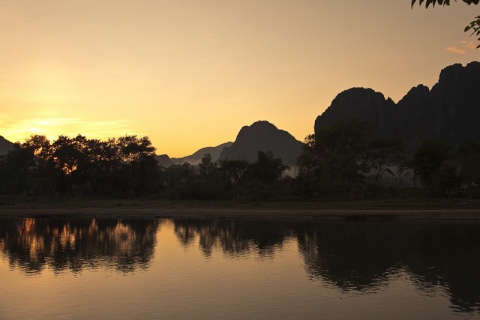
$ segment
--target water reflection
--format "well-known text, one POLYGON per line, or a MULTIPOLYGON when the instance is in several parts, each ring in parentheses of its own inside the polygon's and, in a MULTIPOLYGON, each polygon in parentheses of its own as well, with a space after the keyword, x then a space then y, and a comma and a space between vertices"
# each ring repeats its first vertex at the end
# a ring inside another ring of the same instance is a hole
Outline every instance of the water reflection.
POLYGON ((389 276, 395 273, 402 266, 398 256, 399 250, 398 245, 404 241, 403 235, 399 237, 392 234, 389 225, 349 223, 335 224, 307 226, 298 232, 298 243, 300 251, 304 257, 307 272, 311 278, 320 278, 344 290, 354 290, 361 291, 376 290, 388 280, 389 276))
POLYGON ((479 223, 424 223, 408 224, 395 222, 389 223, 356 222, 320 223, 294 223, 263 221, 220 220, 174 220, 175 232, 180 243, 186 246, 193 245, 196 240, 206 258, 210 256, 213 248, 219 248, 230 257, 253 252, 261 257, 274 255, 276 250, 281 248, 286 238, 296 237, 299 250, 303 257, 306 271, 312 280, 318 279, 331 284, 345 291, 373 292, 388 284, 389 280, 401 272, 408 272, 419 288, 425 291, 435 286, 444 287, 448 292, 453 306, 463 311, 480 311, 480 229, 479 223))
POLYGON ((78 272, 85 268, 96 268, 103 267, 112 268, 124 272, 132 271, 138 268, 146 268, 153 255, 156 233, 159 222, 143 220, 134 221, 108 220, 104 219, 98 220, 29 219, 2 219, 0 226, 0 250, 7 258, 11 267, 18 266, 26 272, 31 273, 39 273, 47 266, 57 272, 67 270, 78 272))
POLYGON ((480 225, 464 223, 424 223, 412 224, 390 223, 385 224, 363 223, 331 223, 305 226, 297 232, 299 248, 304 257, 307 273, 313 278, 320 278, 344 290, 374 291, 387 283, 390 277, 401 271, 407 271, 420 289, 426 291, 435 286, 444 287, 449 294, 452 305, 459 310, 470 312, 480 310, 480 273, 478 268, 480 264, 480 225))
POLYGON ((261 257, 270 256, 274 254, 275 249, 280 249, 286 237, 293 236, 293 230, 286 223, 267 221, 258 221, 254 222, 250 221, 234 220, 187 220, 173 219, 175 233, 180 243, 185 246, 192 245, 194 241, 197 241, 205 257, 209 257, 214 248, 220 248, 224 254, 231 256, 235 256, 253 253, 261 257))
POLYGON ((171 227, 178 242, 185 247, 197 247, 205 258, 211 257, 214 252, 221 252, 225 257, 232 258, 253 254, 261 259, 272 258, 281 251, 287 240, 296 240, 300 256, 303 261, 306 273, 311 280, 337 288, 342 291, 364 293, 375 292, 389 284, 397 275, 406 273, 420 291, 427 292, 433 288, 440 287, 448 294, 452 307, 463 312, 480 313, 480 223, 408 223, 392 222, 388 223, 370 222, 286 222, 230 220, 189 220, 175 219, 170 221, 156 220, 71 220, 51 219, 1 219, 0 224, 0 251, 12 268, 18 267, 27 272, 39 273, 47 266, 57 272, 64 271, 78 272, 86 268, 106 268, 129 272, 148 267, 153 257, 156 235, 162 224, 171 227))

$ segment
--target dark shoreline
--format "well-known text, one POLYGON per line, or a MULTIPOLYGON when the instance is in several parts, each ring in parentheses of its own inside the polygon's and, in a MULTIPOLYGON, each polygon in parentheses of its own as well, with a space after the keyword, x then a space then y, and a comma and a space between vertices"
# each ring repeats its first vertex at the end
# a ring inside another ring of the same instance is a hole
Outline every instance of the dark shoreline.
POLYGON ((196 219, 225 219, 282 220, 294 221, 311 220, 371 221, 426 220, 437 220, 442 221, 455 220, 480 221, 480 211, 477 201, 446 204, 442 205, 435 201, 426 203, 413 203, 407 204, 383 202, 373 203, 369 202, 321 203, 253 203, 242 204, 234 203, 200 202, 171 202, 151 200, 99 200, 89 201, 26 202, 0 206, 0 218, 60 218, 78 219, 101 218, 130 219, 173 218, 196 219))

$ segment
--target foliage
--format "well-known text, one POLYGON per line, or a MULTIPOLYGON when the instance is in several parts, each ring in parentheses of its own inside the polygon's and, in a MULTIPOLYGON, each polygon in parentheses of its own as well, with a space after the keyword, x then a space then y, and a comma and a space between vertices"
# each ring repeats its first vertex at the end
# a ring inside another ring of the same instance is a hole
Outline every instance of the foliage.
POLYGON ((286 170, 290 167, 283 165, 281 158, 274 158, 273 153, 269 151, 268 152, 258 151, 257 161, 251 165, 251 173, 253 177, 259 180, 264 183, 272 182, 281 178, 285 170, 286 170))
MULTIPOLYGON (((420 6, 425 2, 427 9, 430 5, 434 6, 438 3, 440 5, 445 5, 449 6, 450 4, 450 0, 420 0, 418 1, 420 6)), ((479 4, 479 0, 461 0, 464 2, 468 4, 468 5, 473 4, 479 4)), ((412 0, 412 4, 411 2, 412 7, 414 6, 417 1, 418 0, 412 0)))
POLYGON ((237 190, 243 181, 248 171, 248 162, 241 160, 233 160, 228 159, 224 160, 219 160, 219 177, 224 189, 229 192, 230 192, 233 198, 236 198, 237 194, 237 190))
MULTIPOLYGON (((480 42, 480 16, 478 16, 465 27, 464 32, 472 31, 471 36, 475 36, 479 38, 476 39, 480 42)), ((480 48, 480 44, 475 48, 480 48)))
POLYGON ((415 153, 410 163, 411 168, 414 170, 415 175, 419 177, 424 187, 428 190, 433 191, 434 185, 434 176, 441 167, 444 162, 449 158, 449 153, 450 149, 449 146, 441 142, 434 140, 428 140, 423 143, 415 153))
POLYGON ((479 195, 480 177, 480 145, 472 143, 461 146, 455 155, 451 155, 449 146, 442 142, 432 140, 424 142, 414 155, 412 160, 406 163, 403 142, 394 138, 372 138, 372 131, 366 123, 354 120, 337 122, 305 138, 303 154, 298 158, 299 172, 297 178, 285 175, 286 166, 270 152, 259 151, 255 163, 235 159, 213 160, 210 154, 206 154, 197 166, 186 163, 165 168, 158 165, 154 157, 155 151, 148 137, 126 136, 103 141, 79 135, 75 137, 61 136, 51 142, 43 136, 31 136, 23 143, 16 143, 13 150, 0 158, 0 196, 9 198, 22 195, 77 197, 89 196, 126 197, 147 195, 172 199, 264 201, 293 201, 319 199, 326 200, 349 200, 404 197, 419 196, 426 191, 428 195, 451 196, 462 194, 470 197, 479 195), (399 184, 393 185, 381 179, 385 175, 400 175, 407 165, 421 182, 424 189, 409 189, 399 184))
POLYGON ((440 195, 445 196, 451 194, 454 189, 458 189, 460 185, 460 180, 457 173, 457 167, 455 161, 452 159, 447 159, 442 162, 441 166, 434 172, 432 180, 433 187, 433 191, 440 195))
MULTIPOLYGON (((472 35, 479 36, 480 36, 480 16, 476 16, 478 17, 475 17, 473 21, 472 21, 465 27, 464 32, 472 31, 472 35)), ((450 0, 420 0, 418 1, 420 6, 425 2, 427 9, 431 4, 433 7, 437 4, 450 6, 450 0)), ((478 5, 480 1, 480 0, 462 0, 463 2, 468 4, 469 5, 473 4, 478 5)), ((418 0, 412 0, 411 4, 412 8, 418 0)), ((476 49, 480 48, 479 44, 476 49)), ((476 40, 480 41, 480 37, 476 40)))
POLYGON ((459 147, 456 156, 459 166, 459 177, 461 181, 466 187, 466 194, 468 195, 472 186, 475 185, 480 185, 480 145, 473 143, 467 143, 459 147))
POLYGON ((354 120, 347 121, 339 121, 327 127, 321 129, 314 135, 307 136, 304 145, 304 151, 299 160, 299 166, 300 168, 299 177, 307 187, 306 191, 322 197, 328 196, 349 194, 352 188, 363 180, 365 174, 368 170, 366 160, 366 154, 372 132, 370 126, 365 122, 354 120))
MULTIPOLYGON (((142 194, 155 189, 158 169, 154 155, 154 149, 147 137, 126 136, 117 140, 111 139, 104 141, 88 139, 84 136, 78 135, 74 138, 62 135, 51 143, 44 136, 34 135, 29 138, 22 144, 16 144, 15 148, 7 155, 2 167, 11 173, 8 181, 16 181, 22 185, 22 192, 26 194, 73 196, 85 194, 142 194)), ((18 192, 18 188, 10 186, 18 192)))
POLYGON ((374 181, 377 182, 385 172, 394 177, 395 173, 394 171, 396 168, 399 172, 403 171, 405 162, 404 151, 404 144, 401 140, 390 137, 388 138, 380 138, 376 139, 371 142, 366 155, 369 168, 374 172, 374 181))
POLYGON ((212 179, 217 173, 218 168, 217 167, 217 163, 213 162, 210 154, 205 154, 201 161, 199 165, 199 168, 200 176, 206 179, 212 179))

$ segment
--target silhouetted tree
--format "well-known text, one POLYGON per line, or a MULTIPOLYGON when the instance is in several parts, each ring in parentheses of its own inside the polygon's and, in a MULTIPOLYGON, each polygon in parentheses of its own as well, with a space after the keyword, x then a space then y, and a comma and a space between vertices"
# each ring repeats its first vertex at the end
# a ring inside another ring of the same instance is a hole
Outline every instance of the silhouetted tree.
POLYGON ((32 182, 31 191, 36 194, 47 195, 51 195, 57 193, 56 179, 58 175, 56 171, 55 165, 52 153, 53 153, 53 149, 49 140, 44 135, 32 135, 22 144, 22 148, 33 150, 35 164, 30 171, 30 177, 32 182))
POLYGON ((368 165, 373 172, 375 177, 373 181, 377 182, 384 172, 394 176, 395 174, 392 169, 402 170, 405 161, 404 156, 404 145, 402 141, 394 138, 379 138, 372 141, 369 146, 366 156, 367 156, 368 165))
POLYGON ((454 189, 458 189, 460 187, 461 181, 457 173, 458 165, 451 159, 446 159, 441 165, 435 172, 433 176, 433 188, 436 193, 443 195, 447 195, 451 194, 454 189))
POLYGON ((204 155, 204 156, 199 164, 199 172, 201 177, 205 179, 209 179, 213 178, 216 174, 218 169, 216 163, 212 161, 211 155, 209 153, 204 155))
POLYGON ((251 165, 251 172, 254 179, 258 179, 262 182, 267 183, 272 182, 281 178, 285 170, 286 170, 290 167, 283 165, 281 158, 274 158, 273 153, 269 151, 268 152, 258 151, 257 161, 251 165))
POLYGON ((415 153, 410 163, 410 165, 414 171, 415 175, 420 178, 423 186, 427 189, 431 191, 433 190, 433 181, 436 171, 440 169, 444 161, 448 159, 449 155, 450 147, 444 143, 434 140, 428 140, 423 143, 415 153))
POLYGON ((456 156, 458 162, 460 167, 459 175, 462 182, 466 187, 466 194, 468 195, 470 189, 473 184, 480 185, 480 145, 473 143, 468 143, 459 147, 456 156))
POLYGON ((354 189, 356 184, 361 183, 368 169, 366 159, 366 155, 372 131, 369 125, 365 122, 354 120, 343 120, 323 128, 314 135, 307 136, 304 145, 304 152, 299 158, 299 181, 308 186, 307 188, 315 188, 314 193, 324 194, 335 197, 344 196, 354 189))
POLYGON ((152 145, 148 137, 139 138, 135 135, 131 136, 127 135, 116 140, 117 150, 117 155, 120 161, 117 177, 122 185, 121 193, 132 194, 142 194, 156 189, 156 183, 158 180, 159 169, 155 157, 155 149, 152 145))
POLYGON ((120 166, 120 160, 117 154, 117 147, 114 139, 108 139, 107 141, 103 141, 95 139, 88 139, 86 143, 84 151, 87 155, 88 162, 86 163, 87 167, 84 170, 88 175, 91 186, 91 191, 95 194, 109 194, 116 187, 115 178, 116 171, 120 166))
POLYGON ((51 157, 51 145, 49 140, 43 135, 31 135, 22 145, 23 148, 29 148, 33 149, 34 154, 37 158, 39 160, 48 161, 51 157))
POLYGON ((220 178, 225 190, 230 192, 233 198, 237 198, 237 189, 240 184, 248 171, 249 166, 248 162, 241 160, 235 160, 228 159, 224 160, 219 160, 219 174, 220 178))
POLYGON ((158 174, 159 168, 155 159, 155 150, 148 137, 127 136, 117 139, 109 139, 105 141, 88 139, 80 134, 73 138, 62 135, 51 143, 44 136, 34 135, 29 138, 22 144, 17 144, 13 154, 5 158, 0 165, 0 172, 10 172, 8 179, 9 183, 21 183, 24 194, 28 187, 28 192, 51 195, 58 194, 65 196, 75 196, 87 193, 93 194, 127 194, 136 195, 156 191, 158 186, 158 174), (6 170, 8 163, 22 169, 23 174, 19 177, 19 170, 12 168, 6 170))
POLYGON ((161 175, 161 179, 163 186, 167 188, 171 197, 178 199, 188 199, 201 198, 202 189, 201 182, 198 176, 195 172, 195 167, 187 162, 171 166, 162 170, 161 175))

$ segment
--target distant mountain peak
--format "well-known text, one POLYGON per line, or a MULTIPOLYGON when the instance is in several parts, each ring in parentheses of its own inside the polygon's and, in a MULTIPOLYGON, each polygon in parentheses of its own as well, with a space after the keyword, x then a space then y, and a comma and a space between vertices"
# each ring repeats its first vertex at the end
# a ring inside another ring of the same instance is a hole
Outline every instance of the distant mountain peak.
POLYGON ((192 165, 198 165, 206 154, 210 154, 213 162, 218 160, 223 149, 231 145, 233 142, 227 142, 213 147, 205 147, 198 150, 194 153, 188 156, 183 157, 179 158, 171 158, 165 154, 157 156, 157 160, 161 166, 166 167, 177 164, 182 164, 186 162, 192 165))
POLYGON ((249 126, 247 125, 242 127, 239 132, 237 136, 237 137, 243 134, 247 134, 251 132, 259 133, 264 132, 272 132, 278 130, 279 130, 276 126, 269 122, 265 120, 261 120, 255 122, 249 126))
POLYGON ((281 158, 284 163, 288 165, 296 165, 296 160, 302 150, 302 143, 294 138, 291 134, 286 131, 278 129, 277 127, 268 121, 263 120, 255 122, 251 125, 242 127, 237 136, 235 142, 221 153, 220 159, 231 159, 244 160, 250 162, 256 162, 259 151, 271 151, 276 158, 281 158))

